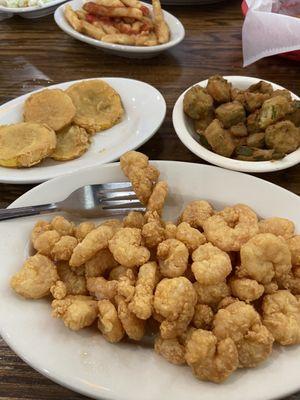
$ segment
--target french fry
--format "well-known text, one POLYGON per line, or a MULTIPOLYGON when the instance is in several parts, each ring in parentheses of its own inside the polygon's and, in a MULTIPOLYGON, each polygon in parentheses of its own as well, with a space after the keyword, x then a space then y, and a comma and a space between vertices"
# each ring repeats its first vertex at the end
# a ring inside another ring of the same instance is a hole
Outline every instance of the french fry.
POLYGON ((86 21, 82 21, 82 25, 81 32, 86 35, 98 40, 102 40, 102 39, 105 34, 104 29, 103 31, 102 27, 96 26, 94 24, 90 24, 90 23, 86 21))
POLYGON ((143 14, 141 10, 135 8, 119 7, 107 7, 101 6, 92 2, 88 2, 84 4, 83 8, 88 12, 98 16, 110 17, 114 18, 117 17, 122 18, 126 17, 133 18, 138 20, 142 20, 143 16, 143 14))
POLYGON ((76 10, 75 12, 77 16, 80 20, 86 20, 86 17, 87 13, 82 9, 78 9, 80 10, 76 10))
POLYGON ((136 8, 140 9, 142 6, 143 5, 139 2, 141 1, 135 0, 121 0, 123 4, 127 7, 136 8))
POLYGON ((117 44, 128 45, 135 45, 135 37, 134 35, 118 34, 113 34, 111 35, 106 35, 102 37, 102 41, 104 42, 117 44))
POLYGON ((114 24, 114 28, 115 26, 119 31, 120 33, 129 34, 137 34, 141 33, 142 27, 143 27, 143 23, 139 21, 137 21, 132 24, 127 24, 124 22, 122 22, 114 24))
POLYGON ((93 2, 99 5, 107 7, 125 7, 125 6, 121 0, 93 0, 93 2))
POLYGON ((158 43, 156 35, 153 32, 152 34, 144 35, 139 35, 136 37, 135 44, 137 46, 153 46, 158 45, 158 43))
POLYGON ((78 32, 82 31, 81 30, 82 25, 82 21, 80 20, 75 12, 70 5, 66 5, 64 8, 64 15, 67 21, 68 21, 72 28, 78 32))
POLYGON ((170 33, 169 28, 164 19, 163 13, 160 2, 159 0, 152 0, 153 9, 154 21, 154 25, 155 31, 158 41, 159 44, 167 43, 170 39, 170 33))

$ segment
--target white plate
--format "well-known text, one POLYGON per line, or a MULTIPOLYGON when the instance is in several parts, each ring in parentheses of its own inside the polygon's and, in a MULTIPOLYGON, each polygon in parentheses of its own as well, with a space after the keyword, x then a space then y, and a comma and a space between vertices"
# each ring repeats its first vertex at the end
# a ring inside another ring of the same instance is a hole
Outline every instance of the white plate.
POLYGON ((203 5, 214 4, 219 2, 223 2, 225 0, 161 0, 162 5, 184 5, 203 5))
MULTIPOLYGON (((238 171, 260 173, 282 170, 294 166, 300 162, 300 148, 285 157, 281 160, 258 162, 251 162, 236 160, 219 155, 208 150, 197 141, 198 136, 194 129, 192 121, 183 111, 183 98, 188 89, 178 98, 173 110, 173 125, 179 138, 185 146, 197 156, 211 163, 221 167, 238 171)), ((232 83, 234 88, 245 89, 251 85, 260 81, 261 79, 251 77, 237 76, 225 76, 225 79, 232 83)), ((268 81, 264 80, 266 82, 271 83, 274 89, 284 89, 283 87, 268 81)), ((205 87, 207 84, 207 79, 198 83, 201 86, 205 87)), ((299 97, 291 92, 293 99, 299 100, 299 97)))
POLYGON ((1 6, 0 7, 0 21, 1 19, 1 15, 2 13, 5 18, 5 16, 9 16, 18 15, 24 18, 26 18, 33 19, 43 17, 52 14, 58 6, 60 4, 66 1, 67 0, 54 0, 40 7, 36 6, 30 7, 16 8, 12 8, 1 6))
MULTIPOLYGON (((80 0, 73 0, 63 5, 56 10, 54 17, 57 24, 60 28, 68 34, 76 39, 94 46, 112 54, 132 58, 149 58, 157 55, 162 52, 175 46, 183 40, 185 35, 185 31, 183 26, 179 20, 168 12, 164 11, 164 17, 169 26, 171 34, 171 38, 169 42, 165 44, 154 46, 145 47, 141 46, 130 46, 107 43, 91 38, 76 31, 69 25, 64 16, 64 8, 66 5, 70 5, 76 10, 82 7, 84 1, 80 0)), ((152 6, 149 4, 141 2, 146 6, 152 11, 152 6)))
MULTIPOLYGON (((28 242, 31 229, 38 217, 29 217, 0 223, 0 299, 0 333, 11 348, 26 362, 47 377, 69 388, 96 399, 123 400, 200 400, 268 400, 282 397, 300 389, 299 372, 300 346, 275 348, 271 358, 257 368, 253 369, 238 370, 226 383, 218 385, 199 381, 194 378, 189 368, 172 365, 154 353, 149 345, 136 345, 125 343, 114 345, 108 343, 95 331, 88 329, 76 333, 65 328, 62 321, 50 318, 50 303, 46 300, 32 301, 18 297, 9 287, 9 277, 19 269, 28 253, 28 242)), ((184 204, 194 199, 206 199, 212 202, 216 208, 237 203, 245 203, 254 208, 261 217, 278 216, 289 218, 295 222, 298 233, 300 229, 300 219, 299 215, 300 201, 299 197, 279 187, 254 177, 210 166, 175 162, 152 162, 161 172, 162 179, 167 179, 170 186, 170 199, 166 206, 165 218, 170 220, 179 214, 184 204)), ((124 180, 118 163, 75 173, 49 181, 29 191, 11 205, 17 207, 60 200, 78 187, 87 184, 124 180)))
MULTIPOLYGON (((120 123, 109 129, 97 134, 92 137, 92 143, 89 149, 84 155, 77 159, 65 162, 61 162, 47 159, 32 168, 15 169, 0 167, 0 182, 23 184, 41 182, 70 172, 77 171, 85 167, 98 166, 102 164, 116 160, 125 152, 140 146, 152 137, 159 128, 165 118, 166 108, 165 100, 158 90, 151 86, 143 82, 129 79, 119 78, 100 78, 109 84, 120 94, 125 111, 125 115, 120 123)), ((0 124, 6 124, 20 122, 22 121, 23 104, 26 99, 31 93, 29 93, 7 103, 0 107, 0 124)), ((72 84, 80 81, 72 81, 51 86, 46 88, 55 88, 66 89, 72 84)))

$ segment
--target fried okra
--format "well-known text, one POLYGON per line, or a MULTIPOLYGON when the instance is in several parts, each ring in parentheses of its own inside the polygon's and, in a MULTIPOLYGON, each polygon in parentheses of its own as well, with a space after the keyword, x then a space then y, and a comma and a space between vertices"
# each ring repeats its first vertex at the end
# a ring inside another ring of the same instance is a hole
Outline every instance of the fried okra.
POLYGON ((216 75, 209 78, 207 86, 207 91, 214 100, 219 103, 225 103, 230 102, 231 98, 231 87, 232 85, 227 80, 222 77, 218 75, 216 75))
POLYGON ((229 128, 241 122, 245 122, 246 116, 245 109, 241 103, 237 101, 233 101, 233 102, 226 103, 219 106, 215 111, 216 116, 221 123, 222 123, 225 128, 229 128))
POLYGON ((207 128, 204 133, 204 135, 212 149, 216 153, 226 157, 230 157, 234 150, 235 146, 229 131, 224 129, 221 124, 219 120, 215 119, 207 128))
POLYGON ((300 141, 300 129, 295 126, 291 121, 281 121, 273 125, 270 125, 266 130, 265 138, 266 146, 279 152, 286 154, 288 154, 294 151, 299 147, 300 141))
POLYGON ((193 119, 199 119, 209 114, 213 109, 213 99, 210 95, 206 93, 205 89, 198 85, 191 87, 187 92, 184 97, 183 103, 184 111, 188 115, 193 119))

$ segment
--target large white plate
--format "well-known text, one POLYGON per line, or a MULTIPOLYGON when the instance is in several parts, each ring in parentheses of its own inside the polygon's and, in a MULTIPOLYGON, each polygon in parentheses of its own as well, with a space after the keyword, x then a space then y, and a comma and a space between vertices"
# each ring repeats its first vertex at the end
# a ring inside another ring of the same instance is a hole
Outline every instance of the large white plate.
POLYGON ((13 8, 5 7, 0 5, 0 22, 1 20, 1 14, 5 17, 13 16, 14 15, 18 15, 24 18, 26 18, 33 19, 43 17, 52 14, 58 6, 60 4, 66 1, 67 0, 54 0, 47 3, 40 7, 36 6, 28 7, 17 8, 13 8))
MULTIPOLYGON (((130 58, 149 58, 157 55, 160 53, 177 45, 184 39, 185 34, 185 30, 181 22, 175 17, 164 10, 164 17, 170 28, 171 38, 169 42, 161 45, 144 47, 146 46, 129 46, 117 44, 106 43, 102 41, 91 38, 74 30, 66 20, 64 16, 64 8, 66 5, 70 5, 76 10, 81 8, 83 4, 83 0, 73 0, 59 7, 54 14, 55 21, 62 30, 74 38, 81 41, 101 49, 107 52, 117 55, 130 58)), ((142 4, 146 5, 152 13, 152 5, 142 2, 142 4)))
MULTIPOLYGON (((300 161, 300 148, 280 160, 273 161, 253 162, 236 160, 219 155, 207 149, 198 142, 198 134, 195 132, 192 121, 183 111, 183 102, 184 96, 188 89, 183 93, 182 93, 175 104, 173 111, 173 126, 179 138, 185 146, 197 156, 211 163, 221 167, 244 172, 261 173, 282 170, 298 164, 300 161)), ((243 76, 224 76, 228 81, 232 83, 233 87, 243 90, 260 81, 261 79, 243 76)), ((264 80, 272 85, 274 89, 284 89, 283 87, 271 82, 264 80)), ((203 87, 207 86, 207 80, 196 83, 203 87)), ((293 99, 300 99, 297 95, 291 92, 293 99)))
MULTIPOLYGON (((92 140, 92 144, 89 149, 84 155, 77 159, 65 162, 61 162, 48 159, 44 160, 42 163, 30 168, 14 169, 0 167, 0 182, 13 183, 30 183, 41 182, 73 171, 77 171, 83 168, 100 165, 118 159, 124 152, 139 147, 151 137, 159 128, 165 118, 166 108, 165 100, 159 91, 146 83, 134 80, 121 78, 100 78, 108 83, 120 94, 125 111, 125 115, 120 123, 109 129, 93 136, 92 140)), ((6 124, 20 122, 22 121, 23 104, 26 99, 31 93, 29 93, 7 103, 0 107, 0 124, 6 124)), ((47 88, 58 88, 65 89, 76 81, 72 81, 51 86, 47 88)))
MULTIPOLYGON (((18 270, 28 253, 28 244, 30 231, 38 217, 30 217, 0 223, 0 332, 6 342, 20 357, 37 370, 52 380, 88 396, 98 399, 123 400, 200 400, 268 400, 281 397, 300 389, 299 372, 300 347, 276 348, 269 360, 257 368, 237 371, 226 383, 219 385, 197 381, 188 367, 179 367, 170 364, 154 353, 149 344, 137 345, 126 343, 115 345, 109 344, 95 331, 88 329, 76 333, 65 328, 61 320, 51 319, 49 302, 45 300, 33 301, 21 299, 9 287, 9 277, 18 270)), ((256 210, 261 217, 282 216, 293 220, 299 233, 300 227, 300 219, 299 215, 300 201, 299 197, 279 187, 254 177, 210 166, 175 162, 154 162, 161 172, 162 178, 168 180, 170 187, 170 199, 167 203, 165 217, 171 219, 178 215, 184 204, 193 199, 206 199, 212 202, 216 208, 240 202, 248 204, 256 210)), ((42 184, 28 192, 12 204, 13 207, 56 201, 62 199, 79 186, 91 183, 98 183, 123 180, 124 178, 117 163, 70 174, 42 184)))

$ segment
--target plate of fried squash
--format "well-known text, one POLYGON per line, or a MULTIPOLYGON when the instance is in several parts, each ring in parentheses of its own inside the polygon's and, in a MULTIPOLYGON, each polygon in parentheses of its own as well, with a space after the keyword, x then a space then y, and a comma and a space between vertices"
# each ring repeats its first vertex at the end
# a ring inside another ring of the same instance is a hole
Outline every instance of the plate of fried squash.
POLYGON ((145 213, 132 212, 119 219, 78 219, 74 215, 58 214, 36 216, 1 222, 0 227, 1 242, 0 247, 0 334, 10 347, 33 368, 58 383, 94 399, 121 400, 183 399, 192 400, 204 399, 240 400, 243 392, 243 400, 268 400, 281 398, 299 390, 300 324, 300 245, 299 196, 266 181, 244 174, 205 165, 168 161, 151 161, 142 153, 131 151, 121 156, 120 162, 79 171, 46 182, 30 190, 13 203, 10 208, 60 201, 78 188, 90 183, 130 181, 138 197, 148 207, 145 213))
POLYGON ((0 111, 0 181, 12 183, 31 183, 44 181, 72 171, 105 163, 117 159, 127 150, 133 149, 141 145, 146 141, 157 131, 165 117, 166 107, 165 101, 161 94, 153 87, 145 83, 129 79, 117 78, 101 78, 84 80, 62 83, 24 95, 1 106, 0 111))
POLYGON ((185 33, 184 27, 178 19, 166 11, 162 10, 161 5, 159 0, 152 0, 152 5, 136 0, 100 0, 90 1, 74 0, 65 4, 57 9, 54 16, 56 22, 61 29, 74 38, 114 54, 131 58, 143 58, 152 57, 164 51, 177 45, 184 39, 185 33))
POLYGON ((298 96, 283 87, 273 83, 256 78, 240 76, 232 76, 224 77, 216 75, 204 81, 192 86, 181 95, 174 106, 173 115, 173 124, 176 132, 181 141, 195 154, 207 161, 222 167, 245 172, 267 172, 285 169, 300 163, 300 100, 298 96))

